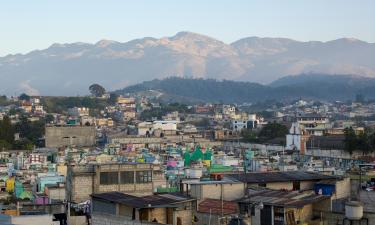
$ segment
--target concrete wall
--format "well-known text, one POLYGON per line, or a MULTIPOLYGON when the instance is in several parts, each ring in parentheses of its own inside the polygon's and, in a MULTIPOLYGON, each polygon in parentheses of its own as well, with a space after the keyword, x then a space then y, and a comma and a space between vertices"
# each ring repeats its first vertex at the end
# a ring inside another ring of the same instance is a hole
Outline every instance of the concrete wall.
POLYGON ((62 201, 65 200, 66 196, 66 191, 65 187, 60 187, 62 188, 48 188, 48 196, 50 200, 58 200, 62 201))
POLYGON ((350 178, 343 178, 345 179, 336 182, 336 191, 334 195, 331 197, 334 199, 338 199, 349 198, 351 193, 351 185, 350 178))
POLYGON ((266 186, 267 188, 275 190, 279 190, 283 189, 288 190, 293 190, 293 182, 274 182, 270 183, 267 183, 266 186))
POLYGON ((72 201, 77 202, 81 202, 90 199, 90 196, 93 192, 93 182, 94 177, 90 174, 81 174, 77 176, 74 176, 73 178, 73 182, 72 197, 72 201))
POLYGON ((57 222, 52 221, 52 215, 32 215, 28 216, 13 216, 11 220, 12 224, 17 225, 40 225, 44 224, 53 225, 59 225, 59 224, 58 220, 57 222))
POLYGON ((136 221, 128 220, 128 219, 124 217, 107 215, 108 214, 93 213, 92 216, 92 225, 157 225, 157 223, 146 222, 142 221, 136 221))
POLYGON ((197 224, 205 224, 222 225, 227 225, 229 222, 231 218, 231 216, 224 216, 213 214, 210 216, 209 214, 205 213, 195 213, 195 214, 199 220, 197 224))
MULTIPOLYGON (((307 155, 322 157, 343 158, 341 159, 355 159, 359 157, 363 156, 363 153, 358 151, 353 152, 351 156, 348 152, 347 152, 343 150, 337 150, 333 149, 331 150, 313 149, 307 149, 305 153, 307 155)), ((375 156, 375 153, 369 153, 371 154, 366 154, 373 157, 375 156)))
POLYGON ((312 190, 314 186, 314 184, 317 182, 313 181, 301 181, 300 184, 300 189, 303 190, 312 190))
POLYGON ((212 183, 214 184, 211 184, 191 185, 191 195, 193 198, 197 198, 198 201, 201 201, 207 198, 216 199, 222 199, 228 201, 232 201, 240 198, 244 196, 245 190, 245 186, 243 183, 223 184, 218 183, 218 184, 212 183))
POLYGON ((62 127, 54 126, 46 126, 45 131, 45 137, 46 147, 57 147, 55 148, 62 147, 71 145, 80 146, 94 146, 96 142, 96 130, 94 126, 60 126, 62 127))

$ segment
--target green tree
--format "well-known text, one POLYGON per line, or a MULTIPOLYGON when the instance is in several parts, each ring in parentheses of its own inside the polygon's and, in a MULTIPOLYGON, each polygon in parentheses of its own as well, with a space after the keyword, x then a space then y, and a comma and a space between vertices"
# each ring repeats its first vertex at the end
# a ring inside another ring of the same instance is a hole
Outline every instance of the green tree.
POLYGON ((344 147, 345 151, 349 152, 351 155, 356 149, 357 141, 357 137, 353 128, 351 127, 349 128, 345 128, 344 133, 345 138, 344 141, 344 147))
POLYGON ((50 123, 54 121, 54 116, 51 114, 47 114, 44 119, 46 124, 50 123))
POLYGON ((106 92, 105 88, 98 84, 92 84, 89 88, 89 90, 92 95, 96 97, 100 97, 104 95, 106 92))
POLYGON ((19 100, 30 101, 30 96, 24 93, 23 93, 19 96, 19 100))
POLYGON ((362 133, 357 136, 357 143, 358 149, 362 151, 365 154, 370 152, 370 147, 371 149, 370 142, 370 141, 367 130, 364 130, 366 131, 362 133))
POLYGON ((262 139, 269 140, 280 137, 285 137, 288 132, 289 132, 287 127, 285 125, 274 122, 270 123, 269 123, 263 127, 259 133, 259 138, 262 139))
POLYGON ((0 150, 7 150, 11 149, 12 145, 6 141, 4 140, 0 140, 0 150))
POLYGON ((244 141, 249 142, 258 142, 258 140, 256 132, 253 131, 248 129, 244 129, 242 130, 241 131, 241 137, 242 137, 244 141))
POLYGON ((3 140, 10 144, 12 144, 14 140, 14 128, 11 123, 11 121, 9 117, 5 116, 1 122, 0 120, 0 140, 3 140))
POLYGON ((119 95, 115 93, 110 93, 109 99, 108 100, 109 104, 114 105, 116 102, 117 104, 117 100, 119 96, 119 95))

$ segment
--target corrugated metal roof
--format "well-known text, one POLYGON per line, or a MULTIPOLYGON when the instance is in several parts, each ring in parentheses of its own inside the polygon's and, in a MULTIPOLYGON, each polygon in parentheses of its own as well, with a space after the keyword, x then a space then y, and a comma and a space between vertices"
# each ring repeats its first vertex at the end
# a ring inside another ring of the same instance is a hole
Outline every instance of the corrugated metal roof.
POLYGON ((106 192, 108 193, 93 194, 91 195, 93 199, 97 199, 122 204, 138 208, 149 208, 161 206, 166 205, 171 205, 194 200, 193 198, 187 197, 177 193, 173 193, 157 195, 152 195, 140 197, 129 195, 119 192, 106 192))
POLYGON ((230 174, 224 175, 231 178, 236 179, 242 182, 247 183, 262 183, 279 182, 300 181, 317 180, 315 181, 324 180, 332 180, 339 179, 339 177, 334 176, 330 176, 312 172, 300 171, 290 171, 286 172, 262 172, 235 174, 230 174))
POLYGON ((261 202, 266 205, 272 205, 288 207, 295 207, 299 208, 305 205, 310 204, 330 198, 328 196, 318 195, 314 193, 308 192, 289 191, 274 190, 270 190, 266 189, 268 190, 254 191, 250 190, 248 197, 242 198, 237 202, 244 203, 256 203, 261 202))
POLYGON ((220 214, 227 215, 236 214, 238 211, 238 206, 236 202, 227 201, 223 201, 215 199, 205 199, 199 204, 198 208, 198 212, 203 213, 208 213, 222 215, 220 214))

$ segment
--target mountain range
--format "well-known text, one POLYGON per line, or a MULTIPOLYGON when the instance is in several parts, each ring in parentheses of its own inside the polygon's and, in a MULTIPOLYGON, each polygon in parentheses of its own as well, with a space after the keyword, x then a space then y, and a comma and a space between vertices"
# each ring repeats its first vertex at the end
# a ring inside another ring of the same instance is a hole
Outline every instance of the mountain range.
POLYGON ((26 54, 8 55, 0 58, 0 94, 14 95, 24 92, 34 95, 78 95, 87 94, 89 85, 93 83, 99 83, 109 90, 115 90, 144 81, 175 76, 193 78, 206 78, 256 82, 263 84, 268 84, 280 78, 290 75, 296 75, 304 73, 343 74, 348 74, 366 77, 375 77, 375 44, 354 39, 344 38, 326 42, 313 41, 302 42, 284 38, 269 38, 249 37, 228 44, 207 36, 189 32, 180 32, 174 36, 157 39, 149 37, 138 39, 123 43, 109 40, 102 40, 94 44, 85 43, 55 44, 46 49, 33 51, 26 54))
POLYGON ((126 87, 126 88, 116 91, 118 94, 138 96, 149 96, 165 102, 174 102, 197 103, 211 102, 234 103, 253 103, 262 102, 270 100, 281 101, 286 101, 295 100, 301 98, 315 100, 341 101, 352 100, 359 94, 363 95, 366 100, 375 100, 375 78, 371 78, 348 75, 305 74, 301 75, 284 77, 277 80, 268 85, 264 85, 256 83, 226 80, 220 81, 212 79, 199 79, 172 77, 164 79, 157 79, 126 87))

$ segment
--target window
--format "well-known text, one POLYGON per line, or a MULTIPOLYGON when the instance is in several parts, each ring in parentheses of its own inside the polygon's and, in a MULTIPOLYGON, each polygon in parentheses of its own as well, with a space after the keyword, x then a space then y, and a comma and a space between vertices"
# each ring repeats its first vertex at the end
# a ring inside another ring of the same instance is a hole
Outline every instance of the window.
POLYGON ((123 184, 133 184, 134 182, 134 172, 132 171, 124 171, 120 172, 120 183, 123 184))
POLYGON ((152 171, 137 171, 136 182, 139 183, 147 183, 152 182, 152 171))
POLYGON ((118 173, 116 172, 101 172, 100 175, 100 184, 103 185, 118 184, 118 173))

